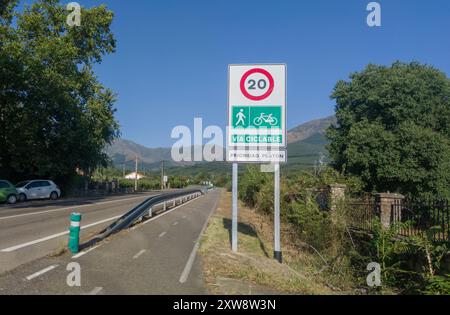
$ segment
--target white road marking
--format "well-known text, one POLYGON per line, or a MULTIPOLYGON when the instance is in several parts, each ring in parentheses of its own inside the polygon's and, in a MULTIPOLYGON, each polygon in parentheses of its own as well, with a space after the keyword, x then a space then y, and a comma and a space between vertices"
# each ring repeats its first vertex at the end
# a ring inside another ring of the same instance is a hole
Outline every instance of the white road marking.
POLYGON ((53 265, 31 275, 25 278, 28 280, 31 280, 40 276, 58 267, 58 265, 53 265))
POLYGON ((134 254, 133 259, 137 259, 138 258, 147 251, 144 249, 142 250, 135 255, 134 254))
MULTIPOLYGON (((0 250, 0 252, 4 252, 8 253, 27 247, 40 243, 56 238, 69 234, 69 230, 64 232, 58 233, 38 239, 28 242, 7 248, 0 250)), ((188 204, 192 202, 197 199, 194 199, 186 203, 178 206, 155 217, 144 222, 142 225, 144 225, 153 221, 178 209, 183 206, 188 204)), ((103 223, 117 219, 121 217, 121 216, 117 216, 103 220, 81 227, 81 230, 83 230, 103 223)), ((135 198, 121 199, 124 200, 128 200, 132 199, 143 198, 144 197, 137 197, 135 198)), ((109 203, 108 201, 104 203, 109 203)), ((109 201, 112 202, 114 201, 109 201)), ((54 211, 56 210, 51 210, 54 211)))
MULTIPOLYGON (((59 233, 55 234, 42 238, 38 239, 28 242, 11 247, 0 250, 0 252, 11 252, 30 246, 50 240, 56 238, 69 234, 69 231, 59 233)), ((111 218, 110 218, 92 223, 85 226, 82 226, 81 229, 82 230, 98 225, 104 223, 120 218, 122 216, 116 216, 111 218)))
POLYGON ((167 234, 167 232, 164 232, 159 235, 160 238, 167 234))
POLYGON ((96 295, 102 291, 104 289, 101 287, 98 287, 94 288, 91 292, 90 291, 88 295, 96 295))
POLYGON ((96 246, 95 246, 89 249, 90 250, 83 251, 73 256, 72 255, 72 259, 76 259, 81 257, 90 252, 101 246, 102 245, 98 245, 96 246))
POLYGON ((76 206, 72 206, 50 210, 43 211, 30 213, 16 215, 4 217, 0 217, 0 220, 12 219, 13 218, 28 216, 42 214, 50 213, 54 212, 72 210, 85 207, 89 207, 98 205, 102 205, 112 203, 131 200, 140 199, 151 197, 153 195, 149 195, 145 196, 142 196, 130 198, 126 198, 117 200, 105 201, 106 202, 93 203, 85 205, 76 206))
POLYGON ((177 221, 173 223, 174 226, 178 225, 178 221, 177 221))
POLYGON ((181 218, 186 219, 188 217, 185 215, 181 218))
POLYGON ((186 282, 188 278, 194 263, 200 244, 200 240, 206 229, 212 215, 215 211, 217 207, 218 201, 220 199, 217 199, 213 207, 211 212, 206 220, 198 237, 196 241, 192 251, 178 282, 182 283, 182 284, 186 282))

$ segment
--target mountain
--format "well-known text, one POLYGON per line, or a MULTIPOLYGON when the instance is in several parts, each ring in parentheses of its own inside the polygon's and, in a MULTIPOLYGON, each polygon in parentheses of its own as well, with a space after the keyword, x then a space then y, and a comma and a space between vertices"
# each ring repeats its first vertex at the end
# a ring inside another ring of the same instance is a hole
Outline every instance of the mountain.
POLYGON ((324 135, 327 128, 333 124, 337 124, 337 120, 335 116, 331 116, 325 118, 311 121, 298 126, 288 131, 288 143, 293 143, 310 138, 312 135, 320 134, 324 135))
MULTIPOLYGON (((336 119, 334 115, 323 119, 314 120, 298 126, 292 129, 288 133, 288 160, 289 168, 306 168, 313 167, 315 163, 321 159, 326 162, 327 158, 325 130, 332 124, 336 124, 336 119)), ((106 152, 112 160, 114 165, 121 168, 125 164, 125 169, 134 169, 135 157, 138 156, 140 168, 144 168, 149 171, 159 169, 161 161, 164 160, 166 167, 179 167, 188 168, 195 172, 199 169, 223 167, 223 164, 219 162, 207 166, 208 163, 202 162, 201 163, 189 162, 176 163, 171 160, 171 148, 148 148, 129 140, 123 139, 117 139, 112 145, 107 148, 106 152)))
POLYGON ((288 133, 288 163, 287 167, 290 169, 302 169, 314 167, 316 165, 320 162, 327 163, 329 162, 328 154, 326 147, 328 141, 325 135, 326 129, 332 125, 337 123, 337 120, 335 116, 331 116, 322 119, 314 120, 298 126, 292 129, 288 133))
POLYGON ((113 144, 106 149, 106 152, 111 159, 116 167, 122 167, 124 163, 126 169, 134 169, 135 157, 137 156, 141 165, 142 166, 149 170, 159 168, 162 160, 167 161, 171 161, 171 148, 149 148, 126 139, 116 139, 113 144))

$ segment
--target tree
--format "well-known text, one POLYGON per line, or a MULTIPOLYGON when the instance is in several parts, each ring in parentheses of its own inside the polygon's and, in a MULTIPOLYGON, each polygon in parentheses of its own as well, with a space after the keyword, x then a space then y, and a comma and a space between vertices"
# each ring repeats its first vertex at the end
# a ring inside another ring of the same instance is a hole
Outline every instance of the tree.
POLYGON ((450 198, 450 81, 446 74, 432 67, 415 63, 408 64, 397 62, 390 67, 370 65, 362 72, 351 74, 349 82, 339 81, 335 87, 332 97, 336 102, 337 125, 329 128, 327 135, 331 142, 328 147, 334 168, 345 174, 351 174, 360 177, 368 190, 398 192, 415 196, 437 195, 450 198))
POLYGON ((70 179, 77 167, 86 171, 107 163, 107 157, 103 149, 119 135, 119 127, 114 117, 115 94, 99 82, 93 70, 93 65, 101 62, 104 55, 115 51, 115 40, 110 28, 114 15, 104 5, 82 10, 82 22, 80 26, 71 27, 66 24, 66 19, 69 12, 56 0, 40 0, 25 8, 23 13, 14 13, 15 0, 4 0, 0 5, 0 160, 0 176, 15 180, 37 177, 47 177, 64 182, 70 179), (16 23, 12 24, 13 14, 17 17, 16 23))

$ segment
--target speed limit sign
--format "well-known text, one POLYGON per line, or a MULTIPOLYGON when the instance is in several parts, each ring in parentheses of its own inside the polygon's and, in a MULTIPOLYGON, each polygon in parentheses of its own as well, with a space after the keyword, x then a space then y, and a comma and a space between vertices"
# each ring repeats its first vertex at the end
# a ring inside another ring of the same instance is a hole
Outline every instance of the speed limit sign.
POLYGON ((267 98, 272 94, 274 87, 274 80, 271 74, 267 71, 261 68, 253 68, 245 73, 242 77, 240 84, 240 88, 243 95, 249 99, 255 101, 261 101, 267 98))
MULTIPOLYGON (((229 92, 228 115, 229 126, 228 139, 228 148, 232 150, 231 154, 240 148, 247 148, 251 151, 270 148, 286 148, 286 64, 266 64, 264 65, 229 65, 229 92)), ((228 157, 229 161, 239 160, 236 156, 242 157, 246 155, 241 152, 228 157)), ((284 155, 264 154, 265 159, 273 159, 267 157, 284 155)), ((250 162, 253 158, 247 155, 245 160, 250 162)), ((260 154, 251 156, 263 156, 260 154)))

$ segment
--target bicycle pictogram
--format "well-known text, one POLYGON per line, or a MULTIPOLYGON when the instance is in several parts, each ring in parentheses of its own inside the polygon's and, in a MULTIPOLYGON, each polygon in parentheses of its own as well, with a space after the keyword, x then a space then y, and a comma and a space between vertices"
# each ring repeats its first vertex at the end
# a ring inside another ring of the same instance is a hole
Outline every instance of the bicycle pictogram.
POLYGON ((260 126, 264 123, 265 123, 271 126, 277 126, 278 124, 278 119, 275 117, 273 117, 273 114, 266 115, 265 113, 261 113, 261 115, 253 120, 253 124, 256 126, 260 126))

